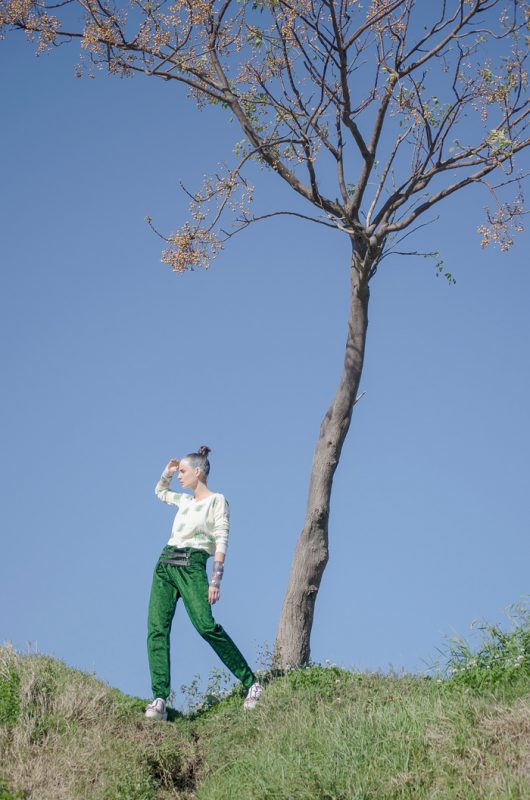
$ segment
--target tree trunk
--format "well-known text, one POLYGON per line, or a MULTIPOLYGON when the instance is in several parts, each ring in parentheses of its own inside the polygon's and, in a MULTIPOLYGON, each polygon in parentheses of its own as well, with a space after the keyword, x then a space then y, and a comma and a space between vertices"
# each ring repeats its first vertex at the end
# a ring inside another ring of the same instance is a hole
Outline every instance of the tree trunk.
POLYGON ((331 489, 335 471, 338 464, 343 444, 348 431, 362 373, 368 318, 367 314, 369 297, 368 280, 369 270, 366 254, 362 257, 354 248, 351 269, 351 297, 344 365, 336 395, 321 424, 319 437, 316 444, 312 465, 305 522, 295 549, 288 586, 281 614, 273 655, 273 668, 281 670, 307 663, 310 658, 310 637, 313 621, 315 603, 324 570, 328 560, 328 525, 331 489))

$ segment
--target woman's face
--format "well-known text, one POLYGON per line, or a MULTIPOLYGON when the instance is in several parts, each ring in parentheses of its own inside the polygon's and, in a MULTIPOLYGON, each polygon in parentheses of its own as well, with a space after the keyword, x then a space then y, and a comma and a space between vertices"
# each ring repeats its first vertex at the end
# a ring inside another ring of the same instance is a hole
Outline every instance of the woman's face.
POLYGON ((178 478, 183 488, 189 488, 193 489, 197 486, 199 473, 198 467, 194 470, 186 460, 181 460, 179 463, 179 467, 178 478))

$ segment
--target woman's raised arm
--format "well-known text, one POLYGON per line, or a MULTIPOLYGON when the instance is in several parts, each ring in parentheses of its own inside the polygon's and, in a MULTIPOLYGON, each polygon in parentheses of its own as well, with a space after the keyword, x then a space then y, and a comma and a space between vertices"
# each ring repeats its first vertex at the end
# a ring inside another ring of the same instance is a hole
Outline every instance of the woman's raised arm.
POLYGON ((180 501, 180 497, 181 493, 174 492, 169 489, 172 477, 179 470, 179 461, 176 459, 172 459, 166 466, 155 488, 155 494, 160 500, 171 505, 178 505, 180 501))

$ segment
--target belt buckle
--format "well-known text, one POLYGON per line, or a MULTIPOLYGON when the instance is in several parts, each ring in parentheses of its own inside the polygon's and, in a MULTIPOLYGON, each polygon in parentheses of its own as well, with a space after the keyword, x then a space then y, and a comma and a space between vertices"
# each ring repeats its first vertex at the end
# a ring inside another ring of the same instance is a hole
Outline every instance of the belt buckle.
POLYGON ((160 557, 161 562, 168 565, 179 567, 183 566, 188 568, 191 564, 190 553, 184 548, 179 548, 167 545, 160 557))

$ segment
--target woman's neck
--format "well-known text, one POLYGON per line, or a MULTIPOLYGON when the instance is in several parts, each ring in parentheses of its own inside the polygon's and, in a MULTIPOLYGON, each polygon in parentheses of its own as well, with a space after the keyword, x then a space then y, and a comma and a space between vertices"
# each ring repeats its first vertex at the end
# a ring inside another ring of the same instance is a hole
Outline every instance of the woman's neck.
POLYGON ((197 486, 194 491, 194 499, 199 501, 208 497, 214 493, 210 491, 206 485, 202 484, 197 486))

